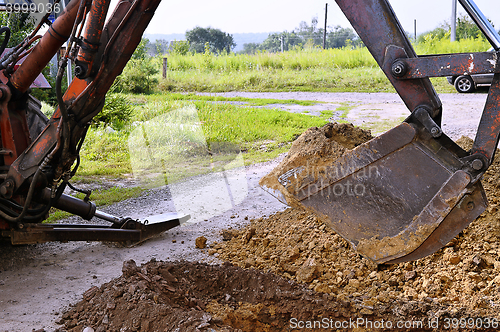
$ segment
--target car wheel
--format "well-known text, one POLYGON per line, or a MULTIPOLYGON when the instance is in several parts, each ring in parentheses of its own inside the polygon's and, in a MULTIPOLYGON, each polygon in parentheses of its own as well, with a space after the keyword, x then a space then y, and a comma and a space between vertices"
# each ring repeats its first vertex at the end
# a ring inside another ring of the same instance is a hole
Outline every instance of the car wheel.
POLYGON ((455 81, 454 85, 456 89, 459 93, 469 93, 474 91, 475 89, 475 85, 471 77, 469 76, 459 76, 455 81))

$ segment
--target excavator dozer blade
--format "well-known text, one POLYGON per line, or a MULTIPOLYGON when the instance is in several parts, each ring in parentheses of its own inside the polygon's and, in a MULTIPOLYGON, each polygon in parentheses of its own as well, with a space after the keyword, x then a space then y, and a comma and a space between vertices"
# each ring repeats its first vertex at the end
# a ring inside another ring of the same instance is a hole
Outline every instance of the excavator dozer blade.
POLYGON ((314 212, 329 226, 348 241, 361 254, 377 263, 395 263, 415 260, 433 253, 445 245, 456 236, 486 209, 487 201, 480 181, 473 183, 470 174, 464 170, 464 162, 459 159, 467 156, 466 152, 445 135, 435 138, 420 125, 405 122, 385 133, 349 151, 328 165, 322 166, 320 171, 303 166, 286 169, 277 178, 279 185, 273 188, 263 187, 279 199, 292 206, 298 205, 314 212))
MULTIPOLYGON (((94 241, 127 242, 137 244, 147 240, 168 230, 181 225, 189 219, 190 215, 179 215, 176 213, 166 213, 161 215, 150 217, 147 221, 142 221, 126 218, 121 225, 115 224, 110 226, 86 224, 43 224, 41 223, 24 225, 22 229, 16 229, 5 231, 0 234, 3 237, 10 238, 12 245, 20 245, 58 241, 66 242, 69 241, 94 241)), ((100 212, 100 215, 112 216, 100 212)))

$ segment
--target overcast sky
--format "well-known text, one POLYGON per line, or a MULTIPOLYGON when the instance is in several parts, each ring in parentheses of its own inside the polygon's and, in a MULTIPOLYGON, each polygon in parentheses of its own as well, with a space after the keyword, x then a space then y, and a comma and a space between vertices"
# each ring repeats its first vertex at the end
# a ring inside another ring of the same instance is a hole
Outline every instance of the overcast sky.
MULTIPOLYGON (((207 0, 175 1, 163 0, 160 5, 146 33, 155 34, 183 33, 197 26, 217 28, 229 33, 270 32, 290 31, 299 26, 300 21, 310 22, 313 17, 318 17, 320 27, 324 25, 324 11, 326 1, 322 0, 255 0, 249 1, 227 0, 207 0)), ((452 4, 452 0, 389 0, 405 30, 412 33, 414 20, 417 19, 417 34, 432 30, 444 21, 450 21, 452 4)), ((500 29, 500 0, 476 0, 475 2, 487 17, 492 20, 497 30, 500 29)), ((334 0, 330 1, 328 8, 328 26, 340 25, 346 27, 350 26, 334 0)), ((459 13, 464 12, 459 3, 459 13)))

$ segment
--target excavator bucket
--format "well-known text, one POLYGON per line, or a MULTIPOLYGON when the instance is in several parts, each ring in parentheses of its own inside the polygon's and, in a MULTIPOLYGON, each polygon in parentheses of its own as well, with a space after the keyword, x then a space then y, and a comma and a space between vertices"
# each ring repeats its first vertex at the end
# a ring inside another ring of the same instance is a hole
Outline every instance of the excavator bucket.
POLYGON ((299 205, 317 214, 323 221, 344 238, 361 254, 377 263, 394 263, 415 260, 433 253, 445 245, 486 209, 487 201, 483 188, 479 181, 472 184, 470 174, 464 170, 463 158, 468 154, 442 133, 437 139, 419 121, 403 123, 382 135, 352 149, 319 170, 307 165, 296 165, 292 168, 284 167, 282 172, 274 175, 275 179, 261 180, 261 186, 282 201, 293 206, 299 205))
MULTIPOLYGON (((335 231, 349 241, 354 249, 377 263, 394 263, 415 260, 433 253, 445 245, 486 209, 487 200, 479 179, 491 163, 500 135, 500 72, 498 68, 498 53, 489 58, 487 53, 417 56, 404 30, 396 17, 388 0, 335 0, 412 114, 405 122, 389 131, 340 155, 314 154, 288 159, 260 182, 263 187, 289 205, 303 207, 317 214, 335 231), (428 77, 451 77, 482 73, 495 73, 473 147, 470 152, 465 152, 441 131, 442 104, 428 77)), ((497 51, 500 50, 500 38, 472 0, 459 0, 497 51)))

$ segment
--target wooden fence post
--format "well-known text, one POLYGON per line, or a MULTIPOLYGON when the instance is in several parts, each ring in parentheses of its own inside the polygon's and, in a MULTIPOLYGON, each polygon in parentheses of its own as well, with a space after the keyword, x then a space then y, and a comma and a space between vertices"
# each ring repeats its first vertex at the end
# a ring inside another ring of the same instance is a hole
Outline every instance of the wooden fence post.
POLYGON ((164 59, 163 57, 163 78, 166 78, 167 74, 167 70, 168 64, 166 56, 164 59))

